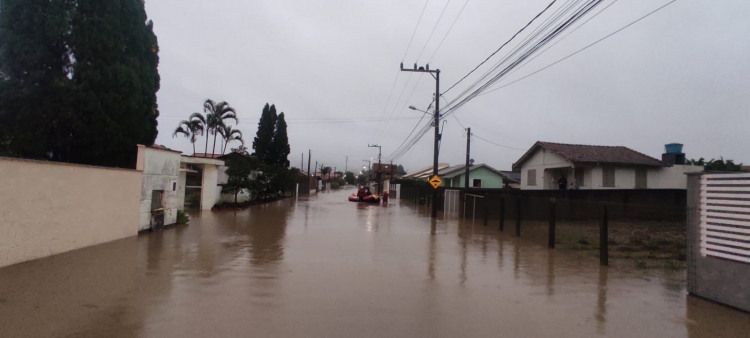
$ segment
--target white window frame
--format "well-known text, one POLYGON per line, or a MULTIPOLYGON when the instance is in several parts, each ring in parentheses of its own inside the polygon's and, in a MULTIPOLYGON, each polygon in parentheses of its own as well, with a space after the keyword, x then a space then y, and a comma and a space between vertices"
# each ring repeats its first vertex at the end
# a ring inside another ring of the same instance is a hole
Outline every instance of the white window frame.
POLYGON ((602 187, 609 188, 615 188, 616 186, 616 168, 614 167, 602 167, 602 187), (612 174, 612 183, 611 185, 607 185, 607 177, 606 172, 607 170, 611 170, 612 174))
POLYGON ((536 169, 530 169, 528 170, 527 171, 527 181, 526 181, 528 186, 536 186, 537 184, 537 178, 536 169))

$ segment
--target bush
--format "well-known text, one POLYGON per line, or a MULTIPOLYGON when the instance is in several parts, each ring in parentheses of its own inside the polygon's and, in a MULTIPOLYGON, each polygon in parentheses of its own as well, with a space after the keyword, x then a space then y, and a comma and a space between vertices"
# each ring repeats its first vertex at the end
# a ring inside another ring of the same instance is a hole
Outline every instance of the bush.
POLYGON ((179 224, 185 224, 189 222, 189 218, 187 214, 183 211, 182 210, 178 210, 177 213, 177 217, 176 222, 179 224))
POLYGON ((338 189, 340 188, 340 184, 337 182, 332 182, 330 183, 331 189, 338 189))

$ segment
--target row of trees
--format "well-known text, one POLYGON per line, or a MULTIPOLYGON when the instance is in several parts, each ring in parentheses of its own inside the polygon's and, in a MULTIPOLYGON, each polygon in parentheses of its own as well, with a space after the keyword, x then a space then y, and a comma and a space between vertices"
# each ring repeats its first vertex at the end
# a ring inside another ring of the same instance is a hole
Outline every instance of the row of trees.
POLYGON ((192 142, 194 157, 196 153, 195 144, 199 136, 205 135, 205 151, 203 155, 206 158, 209 152, 209 141, 213 135, 213 145, 211 149, 211 157, 213 158, 216 153, 216 144, 217 136, 220 135, 223 140, 223 145, 221 148, 221 155, 225 154, 229 143, 236 141, 240 142, 244 147, 244 141, 242 132, 226 122, 233 121, 238 125, 239 121, 236 111, 228 103, 224 101, 216 103, 215 101, 209 99, 204 102, 204 110, 205 115, 197 112, 191 114, 187 120, 180 121, 172 136, 182 135, 192 142))
POLYGON ((279 194, 283 195, 294 185, 299 174, 299 169, 294 168, 289 169, 290 163, 288 159, 290 149, 284 113, 277 114, 275 105, 266 104, 262 112, 253 146, 254 153, 250 155, 241 148, 236 149, 233 155, 227 159, 228 170, 227 168, 228 181, 223 188, 223 193, 231 193, 235 195, 235 204, 237 200, 237 195, 244 190, 248 190, 255 198, 266 199, 275 197, 279 194))
POLYGON ((98 0, 1 0, 0 5, 0 155, 119 167, 134 167, 138 144, 152 145, 157 135, 157 118, 159 114, 156 97, 160 84, 160 78, 157 70, 159 46, 153 30, 153 23, 148 21, 142 0, 102 1, 98 0))

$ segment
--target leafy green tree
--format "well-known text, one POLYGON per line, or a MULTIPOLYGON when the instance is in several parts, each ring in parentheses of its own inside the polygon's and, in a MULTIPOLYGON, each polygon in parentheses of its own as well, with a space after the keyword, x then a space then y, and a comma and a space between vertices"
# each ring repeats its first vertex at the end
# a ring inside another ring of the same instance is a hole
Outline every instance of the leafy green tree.
POLYGON ((345 174, 345 175, 344 179, 347 184, 354 184, 355 182, 355 177, 353 173, 354 172, 347 171, 345 174))
POLYGON ((256 159, 249 156, 234 156, 227 160, 228 167, 226 171, 228 178, 227 183, 223 185, 222 190, 223 193, 232 193, 235 197, 235 205, 237 202, 237 197, 240 192, 246 189, 252 189, 252 181, 250 178, 252 171, 257 170, 259 166, 256 159))
POLYGON ((402 165, 398 165, 397 170, 397 174, 400 175, 406 175, 407 173, 402 165))
POLYGON ((322 164, 321 163, 320 169, 321 177, 325 177, 326 175, 332 171, 332 168, 327 166, 325 166, 322 164))
POLYGON ((283 112, 278 115, 276 122, 276 127, 272 144, 273 153, 272 151, 273 162, 277 165, 284 168, 289 168, 290 164, 288 157, 290 153, 290 147, 287 132, 287 126, 284 113, 283 112))
MULTIPOLYGON (((226 101, 218 102, 218 103, 208 98, 204 103, 204 112, 206 115, 207 130, 213 135, 212 158, 215 154, 216 139, 226 125, 226 120, 234 120, 235 124, 239 122, 236 113, 235 109, 230 106, 226 101)), ((206 148, 206 156, 208 152, 206 148)), ((208 136, 206 141, 208 142, 208 136)))
POLYGON ((261 160, 261 162, 268 164, 274 164, 273 147, 273 139, 275 134, 277 119, 277 115, 275 105, 268 105, 268 103, 264 106, 258 126, 257 132, 253 142, 254 155, 261 160))
POLYGON ((180 122, 178 126, 173 133, 173 138, 180 134, 184 135, 187 138, 189 138, 193 148, 195 155, 195 144, 198 135, 202 135, 204 130, 204 126, 203 122, 202 117, 199 113, 195 113, 191 115, 189 120, 184 120, 180 122))
POLYGON ((76 0, 70 28, 70 57, 75 60, 71 72, 74 89, 73 108, 75 123, 66 130, 72 134, 71 159, 75 162, 109 166, 132 167, 135 162, 136 144, 152 145, 157 135, 157 118, 159 114, 156 102, 156 93, 159 89, 160 79, 157 68, 159 47, 153 28, 153 23, 147 20, 143 0, 102 1, 98 0, 76 0))
POLYGON ((70 23, 69 19, 72 6, 70 1, 28 0, 1 0, 0 5, 0 155, 8 156, 69 161, 70 124, 76 119, 71 116, 70 101, 70 82, 67 76, 70 74, 71 63, 67 47, 69 40, 70 23))
POLYGON ((222 154, 225 154, 227 146, 230 142, 237 141, 241 142, 241 146, 244 146, 244 141, 242 132, 238 129, 234 129, 231 125, 224 125, 219 129, 219 133, 223 136, 225 142, 222 150, 222 154))
POLYGON ((733 172, 737 172, 742 171, 742 163, 736 165, 733 160, 725 160, 721 156, 719 160, 713 159, 707 162, 702 157, 698 160, 693 159, 688 162, 693 165, 699 165, 704 166, 704 171, 716 171, 733 172))

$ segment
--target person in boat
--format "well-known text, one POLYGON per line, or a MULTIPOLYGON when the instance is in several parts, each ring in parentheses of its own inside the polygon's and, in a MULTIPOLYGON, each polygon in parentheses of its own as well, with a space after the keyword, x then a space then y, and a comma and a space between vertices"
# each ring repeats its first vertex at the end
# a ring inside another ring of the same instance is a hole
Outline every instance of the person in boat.
POLYGON ((366 186, 365 191, 365 196, 371 196, 372 194, 368 186, 367 188, 366 186))
POLYGON ((359 202, 363 202, 363 198, 365 197, 366 193, 364 187, 360 187, 360 188, 357 193, 357 195, 359 202))

